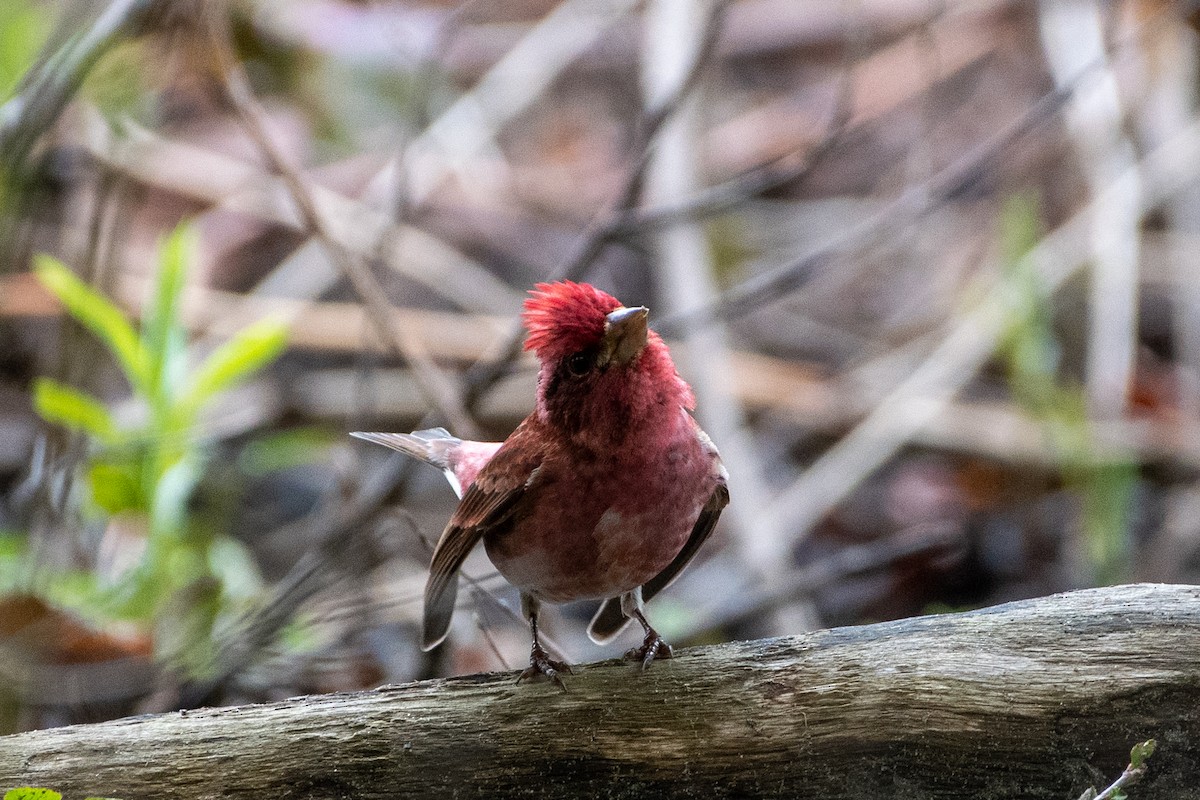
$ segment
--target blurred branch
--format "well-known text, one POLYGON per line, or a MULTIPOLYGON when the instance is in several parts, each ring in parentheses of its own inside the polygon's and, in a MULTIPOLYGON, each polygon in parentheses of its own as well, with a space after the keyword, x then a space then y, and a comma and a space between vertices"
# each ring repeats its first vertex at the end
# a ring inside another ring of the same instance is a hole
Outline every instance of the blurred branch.
POLYGON ((430 402, 461 435, 468 438, 479 438, 479 430, 465 408, 461 395, 451 379, 435 364, 419 343, 394 324, 392 310, 382 286, 369 269, 338 245, 303 180, 268 133, 265 115, 253 93, 248 80, 232 49, 227 21, 224 10, 216 10, 206 16, 206 27, 218 64, 226 93, 241 121, 274 170, 283 178, 306 224, 319 238, 368 310, 370 320, 381 340, 413 367, 430 402))
POLYGON ((803 180, 823 158, 835 148, 849 118, 847 105, 835 113, 834 129, 815 147, 802 155, 789 154, 719 184, 701 189, 689 197, 681 201, 628 210, 611 223, 610 239, 626 238, 652 232, 663 227, 694 222, 730 211, 749 200, 780 188, 803 180))
MULTIPOLYGON (((573 253, 556 271, 551 280, 581 280, 594 261, 619 234, 623 218, 637 203, 646 170, 649 164, 654 140, 663 126, 680 107, 699 79, 716 45, 728 0, 719 0, 710 5, 702 28, 703 32, 687 69, 683 71, 676 85, 648 108, 635 128, 635 140, 632 148, 633 162, 623 177, 620 186, 606 209, 599 212, 581 235, 573 253)), ((491 362, 478 365, 467 374, 467 403, 470 408, 506 373, 522 351, 524 332, 519 326, 515 326, 499 357, 491 362)))
POLYGON ((759 274, 726 291, 710 302, 677 313, 657 323, 656 328, 666 335, 677 335, 690 326, 709 323, 713 319, 731 319, 742 316, 799 288, 821 267, 842 254, 860 249, 879 239, 896 235, 920 221, 954 196, 965 191, 982 178, 1005 151, 1039 125, 1052 118, 1068 98, 1063 92, 1052 92, 1043 96, 1022 115, 958 161, 923 183, 905 190, 899 198, 814 252, 808 253, 791 262, 759 274))
POLYGON ((1082 173, 1093 197, 1104 196, 1105 202, 1094 204, 1091 240, 1094 261, 1090 268, 1086 386, 1089 414, 1092 418, 1110 420, 1123 416, 1128 399, 1136 355, 1140 221, 1137 172, 1126 169, 1136 158, 1132 144, 1123 133, 1124 113, 1117 82, 1106 53, 1101 9, 1095 0, 1040 0, 1038 7, 1043 48, 1056 86, 1071 95, 1064 112, 1082 173), (1123 191, 1110 190, 1118 185, 1123 191))
MULTIPOLYGON (((299 230, 306 227, 283 179, 262 171, 259 166, 183 142, 162 138, 157 134, 126 121, 122 138, 113 137, 107 125, 93 116, 89 117, 82 147, 101 164, 143 183, 226 209, 299 230)), ((363 259, 381 258, 389 268, 463 308, 486 313, 513 313, 520 307, 520 295, 491 273, 444 242, 412 226, 394 224, 387 214, 318 185, 307 183, 306 188, 336 244, 363 259)))
MULTIPOLYGON (((1185 23, 1142 32, 1139 50, 1143 60, 1141 67, 1150 78, 1149 86, 1130 102, 1137 115, 1137 134, 1152 144, 1157 144, 1186 125, 1197 114, 1197 89, 1200 72, 1200 52, 1196 46, 1194 30, 1185 23)), ((1194 263, 1189 251, 1188 257, 1173 261, 1174 290, 1170 292, 1172 339, 1180 383, 1179 406, 1183 416, 1190 419, 1200 418, 1200 288, 1194 263)), ((1163 209, 1169 231, 1187 236, 1200 235, 1200 187, 1192 187, 1176 196, 1163 209)), ((1149 232, 1144 232, 1141 243, 1144 270, 1153 262, 1153 257, 1147 252, 1149 232)))
POLYGON ((634 141, 630 151, 634 153, 634 161, 624 176, 617 192, 607 208, 598 213, 580 238, 575 252, 559 269, 553 279, 581 280, 592 263, 620 232, 622 218, 637 204, 646 171, 650 163, 654 141, 663 127, 680 108, 698 82, 712 55, 719 37, 721 25, 729 0, 720 0, 709 5, 702 27, 702 34, 694 50, 690 65, 682 74, 675 86, 646 109, 640 121, 636 123, 634 141))
POLYGON ((825 131, 816 145, 804 153, 788 153, 719 184, 699 189, 684 200, 673 198, 667 203, 640 208, 628 207, 617 217, 608 219, 606 234, 609 240, 622 239, 650 233, 662 227, 692 222, 727 212, 750 199, 802 180, 836 147, 845 132, 854 112, 854 66, 848 57, 838 79, 834 106, 825 131))
MULTIPOLYGON (((934 421, 948 402, 989 358, 1012 313, 1010 293, 997 286, 975 308, 953 324, 941 344, 852 431, 816 460, 798 479, 782 491, 766 512, 788 527, 794 539, 803 539, 820 519, 925 426, 934 421)), ((1139 215, 1147 212, 1200 175, 1200 121, 1194 123, 1127 170, 1068 221, 1038 243, 1022 259, 1031 273, 1039 275, 1043 292, 1051 294, 1090 257, 1091 218, 1098 203, 1112 202, 1109 193, 1122 193, 1131 180, 1142 184, 1139 215)))
MULTIPOLYGON (((786 542, 757 511, 769 502, 762 461, 744 425, 743 411, 729 387, 730 356, 725 326, 718 322, 689 329, 673 351, 676 362, 693 387, 699 416, 706 431, 719 444, 729 474, 738 476, 738 500, 725 515, 742 556, 756 575, 768 574, 787 563, 778 546, 786 542)), ((641 84, 648 107, 653 108, 677 86, 688 82, 686 76, 696 73, 694 52, 711 49, 712 33, 693 20, 714 14, 714 5, 708 0, 652 0, 646 9, 641 84)), ((695 223, 658 229, 651 240, 656 295, 665 313, 697 305, 716 295, 713 256, 704 231, 695 223)), ((693 95, 680 103, 678 112, 662 127, 646 176, 646 202, 660 204, 695 193, 698 184, 698 98, 693 95)), ((610 217, 610 229, 619 225, 620 217, 610 217)))
MULTIPOLYGON (((361 353, 389 349, 386 344, 373 339, 364 343, 361 333, 369 312, 359 303, 332 301, 313 301, 264 296, 248 300, 241 294, 191 286, 184 294, 184 316, 188 326, 212 335, 226 334, 235 328, 235 317, 240 308, 248 303, 251 309, 243 311, 259 317, 269 314, 278 314, 293 320, 295 330, 289 342, 292 347, 324 352, 361 353)), ((431 357, 441 360, 468 361, 476 359, 493 348, 496 339, 505 329, 508 317, 431 310, 423 308, 390 306, 387 310, 391 326, 431 357)), ((119 290, 126 306, 135 305, 142 287, 132 281, 119 290)))
MULTIPOLYGON (((874 0, 870 2, 832 3, 827 0, 740 0, 732 5, 720 53, 723 60, 743 62, 795 55, 807 61, 818 61, 845 47, 849 38, 876 45, 902 40, 934 17, 960 17, 979 22, 994 19, 1021 6, 1024 0, 874 0)), ((443 66, 467 81, 494 62, 511 47, 508 42, 524 33, 525 23, 515 22, 501 26, 484 22, 466 25, 461 35, 461 46, 443 56, 443 66)), ((613 30, 605 39, 605 47, 588 49, 577 61, 584 69, 595 72, 625 68, 638 57, 638 31, 632 26, 613 30)))
MULTIPOLYGON (((716 632, 736 630, 742 626, 767 619, 771 613, 791 603, 810 601, 818 591, 847 579, 887 568, 903 560, 919 556, 932 556, 965 546, 966 538, 961 526, 948 523, 941 525, 916 526, 867 544, 844 546, 831 555, 788 572, 785 578, 770 586, 764 586, 762 582, 748 581, 705 613, 692 614, 687 627, 675 636, 681 641, 696 641, 716 632)), ((704 564, 693 567, 691 580, 704 585, 704 576, 716 573, 730 574, 728 560, 723 552, 704 564)))
POLYGON ((481 150, 493 145, 495 136, 506 123, 530 106, 550 85, 562 69, 595 43, 606 30, 636 7, 636 0, 564 0, 540 21, 480 79, 472 89, 461 96, 418 137, 411 143, 405 156, 405 170, 408 183, 408 200, 413 206, 422 204, 451 172, 458 171, 481 150))
MULTIPOLYGON (((1080 83, 1092 78, 1093 71, 1107 69, 1106 57, 1086 64, 1062 87, 1041 97, 1018 118, 974 148, 966 155, 928 180, 904 191, 900 196, 873 215, 821 247, 792 261, 757 275, 724 292, 713 301, 659 320, 656 328, 665 335, 678 335, 689 326, 706 324, 715 318, 729 319, 743 316, 796 290, 823 266, 842 254, 855 251, 881 239, 895 237, 917 224, 949 200, 968 191, 985 177, 1004 153, 1038 126, 1053 118, 1066 104, 1080 83)), ((1121 48, 1137 44, 1139 36, 1164 25, 1171 18, 1169 9, 1159 11, 1139 25, 1137 31, 1119 44, 1121 48)))

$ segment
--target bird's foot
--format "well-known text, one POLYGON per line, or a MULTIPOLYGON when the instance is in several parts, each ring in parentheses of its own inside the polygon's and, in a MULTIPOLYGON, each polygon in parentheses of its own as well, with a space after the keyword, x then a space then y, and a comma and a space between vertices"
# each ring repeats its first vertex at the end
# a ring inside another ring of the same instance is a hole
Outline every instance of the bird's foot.
POLYGON ((517 684, 527 678, 543 675, 565 692, 566 687, 561 678, 559 673, 573 674, 572 668, 566 663, 550 659, 548 655, 540 645, 535 645, 531 652, 529 665, 517 679, 517 684))
POLYGON ((648 628, 642 646, 628 651, 625 655, 626 660, 635 661, 640 661, 643 670, 648 669, 655 659, 668 659, 672 657, 673 653, 671 646, 652 628, 648 628))

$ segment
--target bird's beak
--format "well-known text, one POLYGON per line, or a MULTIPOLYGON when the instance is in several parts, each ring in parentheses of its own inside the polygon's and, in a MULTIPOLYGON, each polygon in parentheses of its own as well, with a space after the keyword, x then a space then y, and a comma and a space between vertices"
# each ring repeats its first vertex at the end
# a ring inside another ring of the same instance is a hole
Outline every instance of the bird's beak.
POLYGON ((647 307, 620 307, 606 316, 606 322, 599 360, 602 364, 615 363, 621 365, 626 365, 633 361, 646 345, 648 332, 647 321, 649 312, 647 307))

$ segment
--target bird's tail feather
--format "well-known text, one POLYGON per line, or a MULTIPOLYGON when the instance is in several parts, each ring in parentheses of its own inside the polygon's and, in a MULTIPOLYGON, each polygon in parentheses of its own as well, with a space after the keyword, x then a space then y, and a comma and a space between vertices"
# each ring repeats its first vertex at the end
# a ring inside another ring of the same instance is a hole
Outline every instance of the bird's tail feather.
POLYGON ((594 616, 588 628, 588 637, 597 644, 604 644, 610 641, 623 631, 632 620, 624 614, 620 596, 606 599, 594 616))
POLYGON ((461 445, 462 441, 441 427, 408 433, 362 432, 351 432, 351 436, 382 445, 416 458, 444 470, 450 469, 449 452, 454 448, 461 445))

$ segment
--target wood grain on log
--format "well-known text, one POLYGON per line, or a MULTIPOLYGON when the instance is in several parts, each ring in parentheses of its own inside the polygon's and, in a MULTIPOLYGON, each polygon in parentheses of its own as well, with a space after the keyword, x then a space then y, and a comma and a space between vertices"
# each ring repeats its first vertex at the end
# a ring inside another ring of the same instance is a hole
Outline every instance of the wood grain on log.
POLYGON ((204 710, 33 732, 0 738, 0 789, 18 785, 48 786, 78 798, 85 794, 125 798, 303 798, 651 796, 746 797, 1076 798, 1088 785, 1104 786, 1122 771, 1132 744, 1153 737, 1159 742, 1146 779, 1132 789, 1133 800, 1197 797, 1200 774, 1200 587, 1135 585, 1080 591, 976 611, 821 631, 794 637, 689 649, 641 674, 625 663, 608 662, 578 667, 565 694, 546 684, 515 685, 512 673, 453 678, 350 694, 300 698, 269 705, 204 710))

